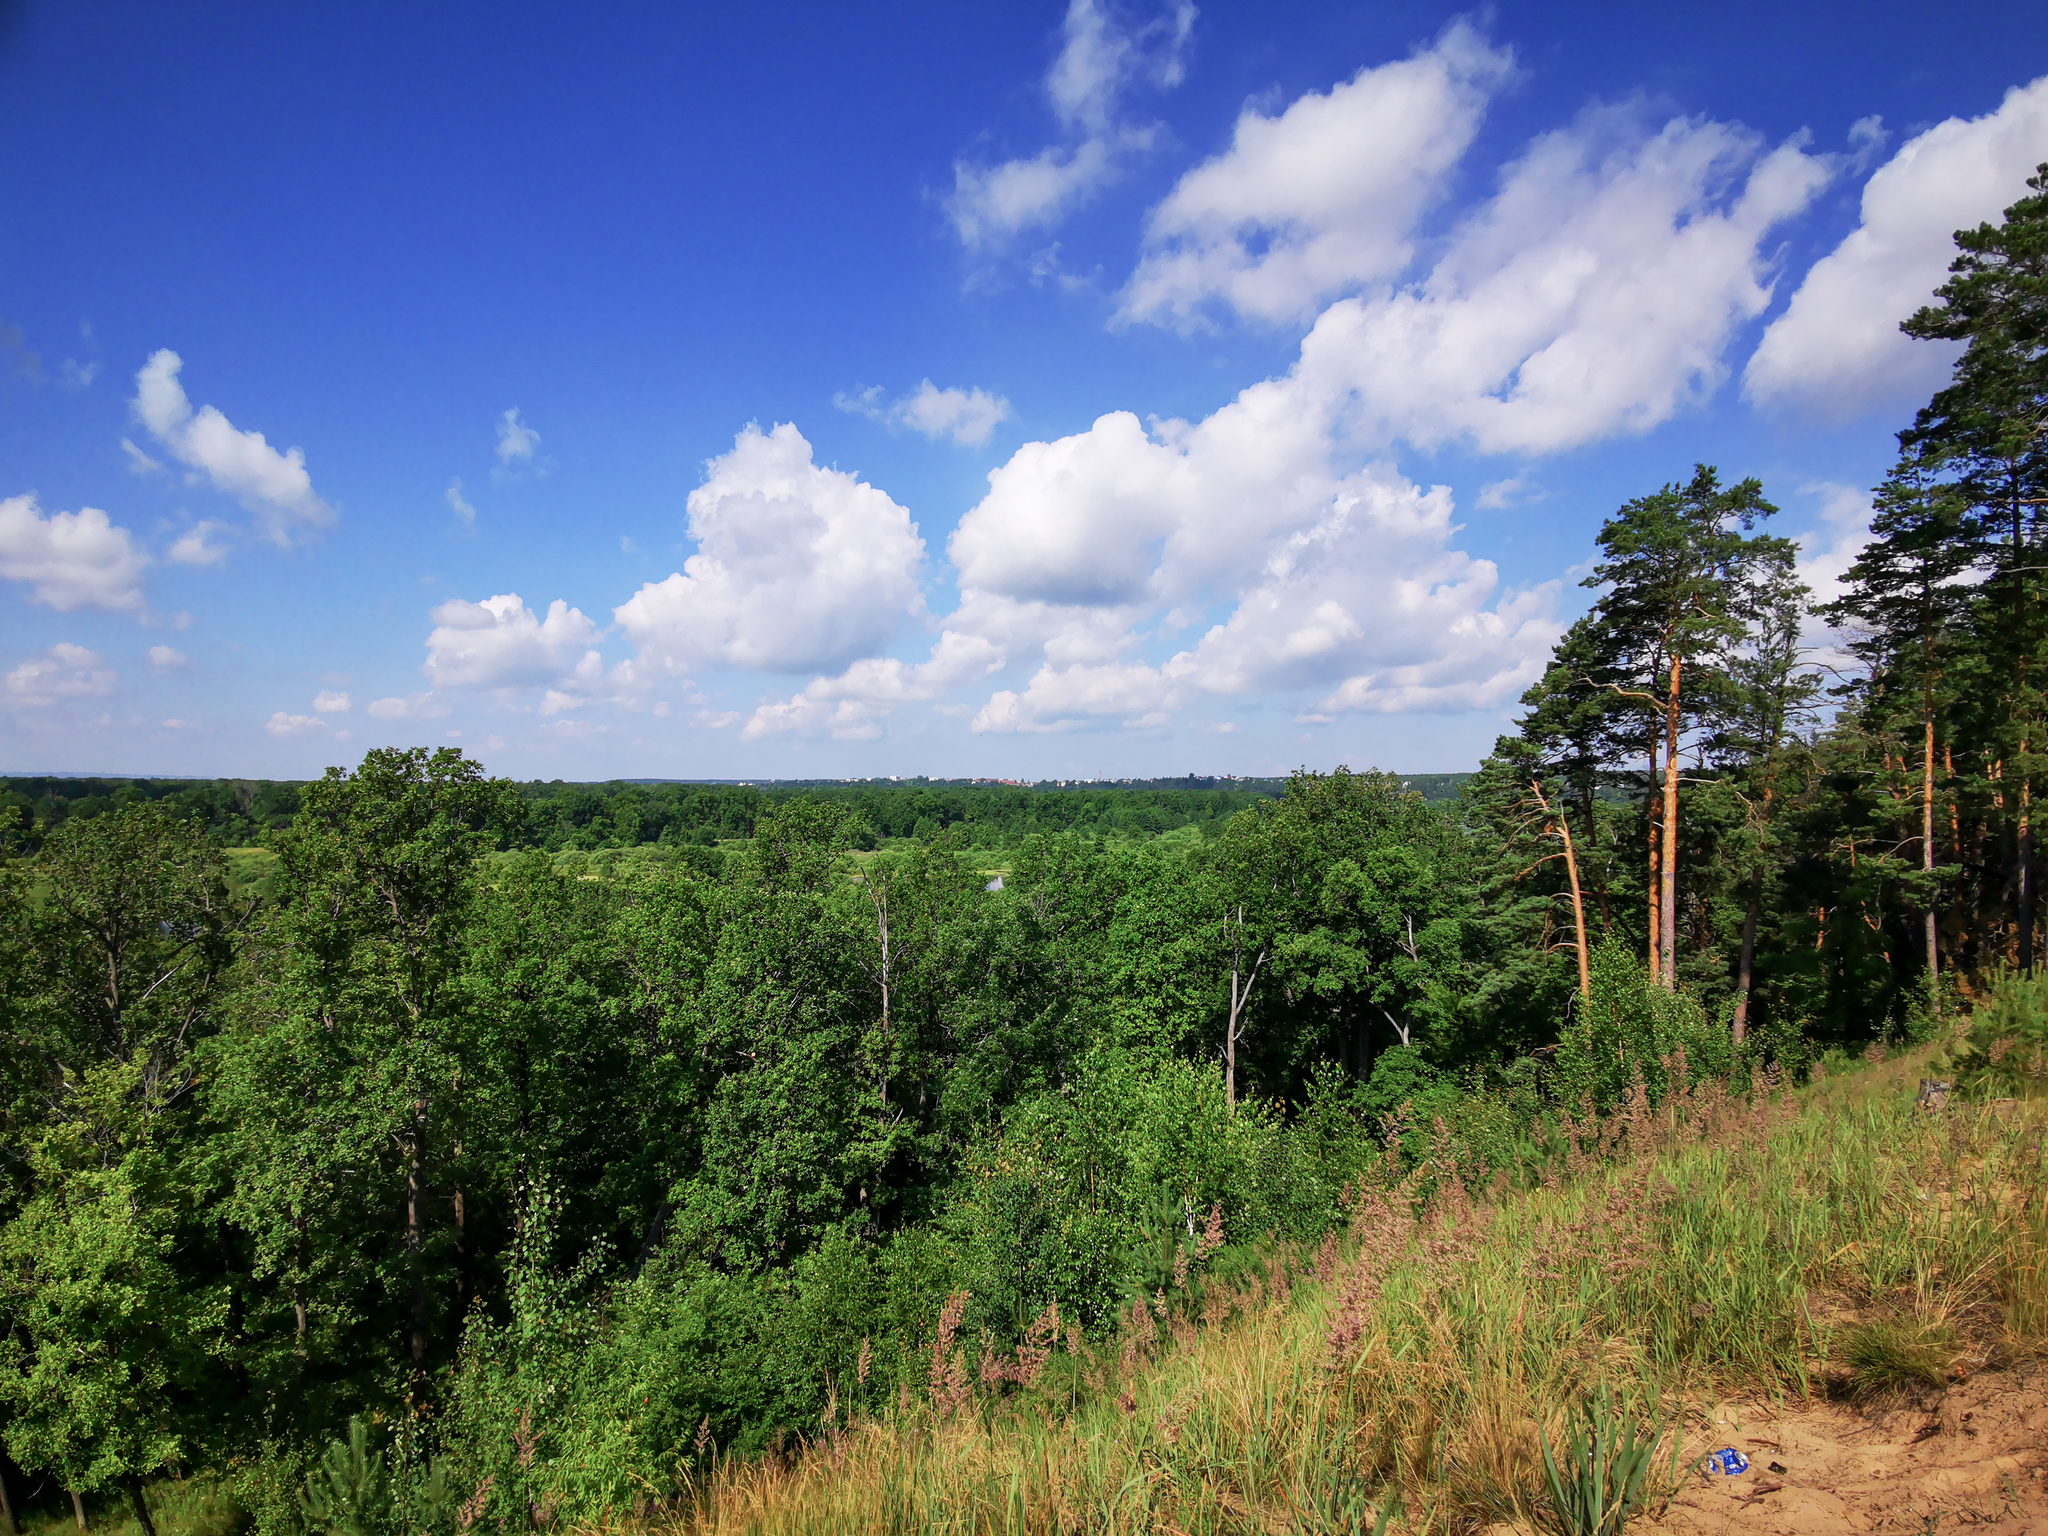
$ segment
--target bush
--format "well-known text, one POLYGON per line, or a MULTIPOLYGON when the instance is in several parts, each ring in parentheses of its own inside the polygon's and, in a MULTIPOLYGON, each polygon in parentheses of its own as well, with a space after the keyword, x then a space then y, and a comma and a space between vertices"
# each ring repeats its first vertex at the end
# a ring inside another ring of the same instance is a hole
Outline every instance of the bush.
POLYGON ((1668 991, 1651 981, 1644 966, 1616 941, 1606 941, 1595 950, 1590 960, 1591 999, 1575 1006, 1572 1016, 1561 1032, 1552 1081, 1558 1099, 1574 1108, 1589 1097, 1595 1108, 1604 1112, 1618 1106, 1639 1070, 1654 1101, 1679 1084, 1668 1080, 1682 1052, 1688 1081, 1726 1075, 1736 1062, 1729 1032, 1711 1021, 1689 993, 1668 991))
POLYGON ((1958 1090, 1975 1097, 2015 1097, 2039 1091, 2048 1074, 2048 971, 2029 977, 2012 972, 2000 976, 1986 1002, 1977 1008, 1966 1036, 1950 1051, 1958 1090))

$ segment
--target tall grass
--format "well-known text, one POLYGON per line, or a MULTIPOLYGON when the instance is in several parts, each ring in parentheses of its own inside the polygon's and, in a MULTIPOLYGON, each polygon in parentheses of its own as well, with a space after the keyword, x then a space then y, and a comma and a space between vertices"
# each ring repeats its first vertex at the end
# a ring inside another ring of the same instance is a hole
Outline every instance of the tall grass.
POLYGON ((869 1423, 821 1423, 807 1444, 766 1459, 701 1455, 682 1499, 640 1514, 679 1533, 908 1533, 1367 1532, 1399 1510, 1394 1529, 1457 1530, 1496 1520, 1552 1522, 1542 1447, 1564 1443, 1573 1410, 1595 1392, 1679 1436, 1688 1415, 1727 1392, 1794 1394, 1872 1387, 1855 1374, 1885 1328, 1912 1337, 1920 1380, 2034 1350, 2048 1322, 2048 1184, 2039 1114, 2025 1103, 1915 1112, 1898 1062, 1856 1087, 1738 1099, 1718 1090, 1676 1094, 1653 1114, 1639 1097, 1602 1126, 1579 1126, 1565 1163, 1539 1188, 1510 1192, 1434 1156, 1407 1167, 1390 1162, 1351 1197, 1349 1232, 1316 1253, 1276 1247, 1263 1270, 1227 1289, 1165 1293, 1127 1318, 1122 1339, 1094 1345, 1074 1334, 1028 1373, 982 1358, 981 1387, 968 1387, 969 1340, 934 1355, 933 1392, 869 1423))

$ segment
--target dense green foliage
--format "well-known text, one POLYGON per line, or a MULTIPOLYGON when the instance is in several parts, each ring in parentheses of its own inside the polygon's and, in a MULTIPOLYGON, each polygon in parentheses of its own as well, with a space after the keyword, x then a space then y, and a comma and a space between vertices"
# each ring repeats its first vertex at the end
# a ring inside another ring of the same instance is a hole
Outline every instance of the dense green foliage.
MULTIPOLYGON (((1198 779, 1016 785, 944 780, 828 781, 750 784, 615 781, 588 785, 537 781, 515 785, 519 807, 499 833, 502 847, 592 851, 649 845, 705 847, 750 837, 761 813, 797 798, 830 801, 858 813, 865 847, 890 838, 930 837, 957 827, 965 843, 984 848, 1013 846, 1032 833, 1075 831, 1136 841, 1185 828, 1213 831, 1232 814, 1280 792, 1285 781, 1198 779)), ((22 834, 31 847, 69 820, 86 820, 137 803, 152 803, 205 829, 209 841, 220 847, 271 846, 285 833, 299 807, 303 783, 241 780, 193 781, 42 776, 0 779, 0 805, 18 808, 22 834)), ((1430 799, 1452 799, 1469 774, 1414 775, 1408 782, 1430 799)))
MULTIPOLYGON (((1813 616, 1759 486, 1704 467, 1620 508, 1600 532, 1596 608, 1561 640, 1520 721, 1454 801, 1432 801, 1389 774, 1300 771, 1272 794, 1228 787, 510 785, 450 749, 381 750, 302 787, 123 786, 59 804, 53 781, 0 813, 0 1469, 78 1491, 125 1490, 176 1467, 226 1467, 265 1528, 439 1532, 619 1507, 703 1457, 923 1394, 940 1402, 1048 1352, 1069 1328, 1104 1337, 1181 1317, 1273 1237, 1313 1243, 1342 1221, 1397 1139, 1445 1186, 1530 1173, 1624 1097, 1803 1067, 1814 1046, 1914 1033, 2007 966, 2030 971, 2040 933, 2031 813, 2044 756, 2041 519, 2048 473, 2048 180, 1999 227, 1965 235, 1956 278, 1913 328, 1968 340, 1956 379, 1907 434, 1868 549, 1832 612, 1865 669, 1826 699, 1800 641, 1813 616), (261 892, 232 886, 224 845, 261 821, 276 863, 261 892)), ((2048 1006, 2019 983, 1955 1060, 1966 1083, 2009 1086, 2037 1072, 2048 1006)))

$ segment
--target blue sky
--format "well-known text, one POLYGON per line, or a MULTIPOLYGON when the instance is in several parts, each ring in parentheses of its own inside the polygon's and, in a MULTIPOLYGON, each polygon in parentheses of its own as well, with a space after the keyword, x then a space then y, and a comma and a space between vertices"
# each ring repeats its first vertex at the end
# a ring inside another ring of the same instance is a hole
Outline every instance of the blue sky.
POLYGON ((1418 772, 1472 767, 1587 594, 1576 585, 1603 515, 1702 460, 1763 479, 1821 586, 1850 559, 1896 430, 1944 373, 1946 353, 1894 329, 1940 278, 1952 228, 1998 214, 2048 152, 2048 12, 2035 5, 1799 7, 1450 6, 1055 2, 1001 6, 0 6, 0 769, 305 776, 381 743, 456 743, 514 777, 1262 773, 1342 761, 1418 772))

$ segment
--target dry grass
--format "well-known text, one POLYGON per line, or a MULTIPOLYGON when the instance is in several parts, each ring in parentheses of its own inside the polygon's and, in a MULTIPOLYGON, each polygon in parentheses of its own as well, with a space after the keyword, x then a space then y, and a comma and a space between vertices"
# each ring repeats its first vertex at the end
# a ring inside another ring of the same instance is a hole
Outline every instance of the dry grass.
POLYGON ((977 1388, 958 1357, 935 1353, 931 1394, 875 1422, 825 1426, 798 1452, 762 1459, 710 1458, 676 1505, 637 1518, 683 1535, 846 1533, 1364 1532, 1398 1508, 1394 1529, 1450 1532, 1546 1518, 1541 1446, 1587 1393, 1604 1384, 1643 1423, 1680 1427, 1691 1406, 1733 1391, 1797 1394, 1832 1387, 1906 1389, 1952 1370, 1975 1371, 2037 1348, 2048 1316, 2048 1203, 2040 1117, 2027 1105, 1916 1113, 1911 1104, 1912 1063, 1886 1063, 1857 1084, 1741 1102, 1712 1091, 1582 1128, 1568 1165, 1546 1189, 1476 1194, 1442 1162, 1395 1167, 1355 1196, 1348 1233, 1316 1254, 1284 1249, 1237 1291, 1134 1308, 1120 1341, 1067 1340, 1029 1372, 984 1369, 977 1388))

